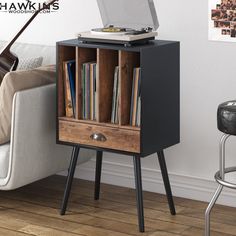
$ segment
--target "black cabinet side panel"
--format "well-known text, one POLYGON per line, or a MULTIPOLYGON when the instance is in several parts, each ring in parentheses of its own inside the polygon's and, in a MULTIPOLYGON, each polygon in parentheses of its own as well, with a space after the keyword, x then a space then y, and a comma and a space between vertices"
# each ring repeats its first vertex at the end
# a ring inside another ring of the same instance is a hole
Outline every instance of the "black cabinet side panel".
POLYGON ((141 50, 141 143, 142 157, 164 149, 180 142, 180 63, 179 42, 172 42, 168 44, 141 50))

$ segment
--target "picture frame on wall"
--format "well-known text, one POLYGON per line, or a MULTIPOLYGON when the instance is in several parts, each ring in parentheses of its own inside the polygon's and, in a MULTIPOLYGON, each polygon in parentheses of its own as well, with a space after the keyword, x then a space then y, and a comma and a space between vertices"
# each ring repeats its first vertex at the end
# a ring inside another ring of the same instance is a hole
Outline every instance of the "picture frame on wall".
POLYGON ((236 42, 236 0, 209 0, 209 17, 208 15, 209 21, 209 40, 221 41, 228 42, 236 42))

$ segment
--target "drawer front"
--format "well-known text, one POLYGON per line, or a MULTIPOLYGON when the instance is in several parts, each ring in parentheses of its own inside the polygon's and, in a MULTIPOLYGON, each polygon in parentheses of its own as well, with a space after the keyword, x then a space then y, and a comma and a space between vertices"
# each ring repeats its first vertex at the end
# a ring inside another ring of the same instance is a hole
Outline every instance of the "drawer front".
POLYGON ((60 141, 77 143, 82 145, 86 145, 111 149, 130 152, 136 153, 140 153, 140 131, 136 130, 120 128, 107 127, 98 125, 73 122, 59 120, 59 139, 60 141))

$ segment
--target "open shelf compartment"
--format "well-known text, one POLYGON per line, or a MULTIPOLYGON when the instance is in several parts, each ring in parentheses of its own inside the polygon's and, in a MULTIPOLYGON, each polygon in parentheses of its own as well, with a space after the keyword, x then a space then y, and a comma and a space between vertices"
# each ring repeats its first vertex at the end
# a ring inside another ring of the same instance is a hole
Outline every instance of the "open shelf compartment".
POLYGON ((57 82, 58 86, 57 90, 58 94, 58 117, 61 117, 66 116, 65 109, 65 102, 64 83, 64 73, 63 62, 73 60, 75 59, 75 48, 73 47, 58 45, 57 52, 57 66, 58 80, 57 82))
POLYGON ((78 119, 82 119, 82 68, 84 63, 93 62, 93 61, 96 62, 96 49, 90 48, 84 48, 76 47, 76 111, 75 118, 78 119))
POLYGON ((114 77, 114 73, 116 66, 118 66, 118 50, 97 49, 97 60, 98 72, 97 70, 98 80, 97 88, 98 94, 98 122, 106 122, 110 123, 111 121, 112 105, 113 93, 114 77))
POLYGON ((119 70, 120 83, 119 112, 119 124, 122 125, 130 125, 130 118, 131 100, 132 90, 133 76, 133 72, 135 67, 140 67, 140 54, 136 52, 123 51, 119 51, 119 62, 120 72, 119 70))

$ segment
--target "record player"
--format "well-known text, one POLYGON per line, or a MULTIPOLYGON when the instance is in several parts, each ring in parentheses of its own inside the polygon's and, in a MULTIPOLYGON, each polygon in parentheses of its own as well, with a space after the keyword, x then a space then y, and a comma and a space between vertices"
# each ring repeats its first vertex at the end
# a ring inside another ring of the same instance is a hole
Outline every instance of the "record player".
POLYGON ((140 44, 147 43, 151 40, 155 39, 157 35, 157 31, 159 24, 153 0, 97 0, 98 5, 104 28, 96 28, 86 32, 82 32, 78 34, 78 40, 84 43, 103 43, 122 44, 126 46, 131 46, 138 43, 140 44))

